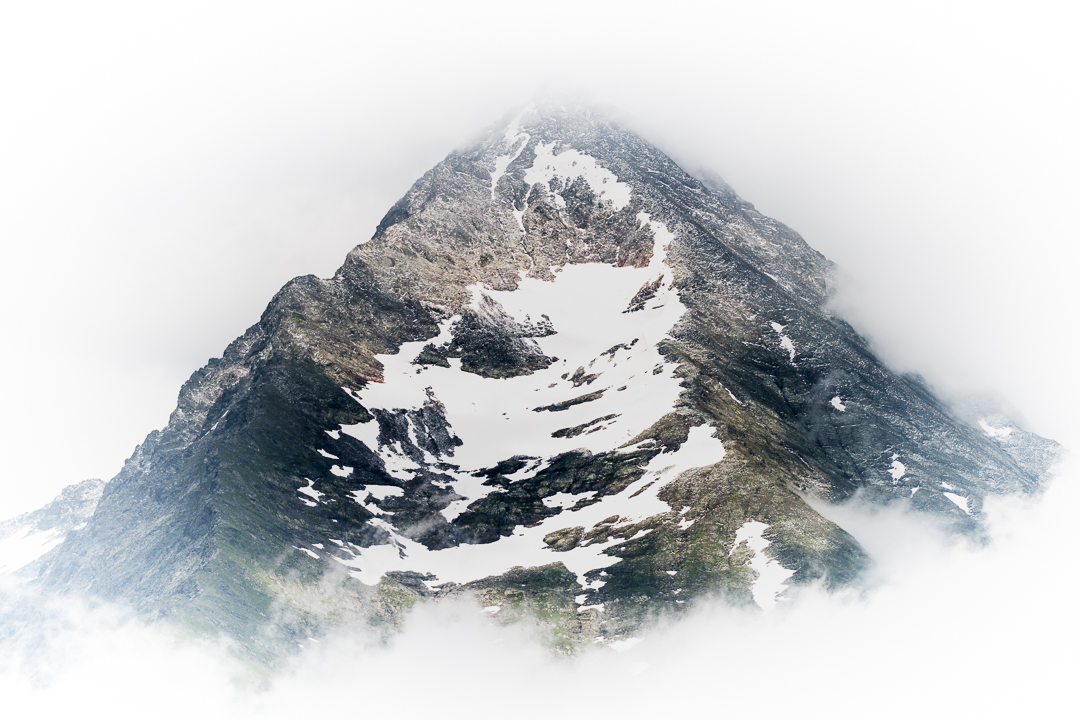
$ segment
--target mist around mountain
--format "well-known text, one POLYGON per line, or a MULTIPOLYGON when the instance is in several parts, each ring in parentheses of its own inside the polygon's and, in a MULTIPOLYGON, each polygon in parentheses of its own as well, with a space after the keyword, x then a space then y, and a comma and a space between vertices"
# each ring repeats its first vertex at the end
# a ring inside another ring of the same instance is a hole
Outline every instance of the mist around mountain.
POLYGON ((719 180, 697 180, 600 115, 557 116, 545 126, 505 121, 424 177, 333 280, 298 279, 274 299, 262 321, 187 383, 168 429, 153 433, 105 490, 92 480, 69 489, 48 507, 4 523, 6 538, 44 538, 18 562, 44 551, 3 583, 0 679, 10 701, 49 715, 107 706, 117 715, 291 717, 308 709, 401 713, 419 682, 451 718, 474 714, 473 695, 529 718, 572 712, 658 713, 720 704, 727 712, 807 713, 894 716, 1052 711, 1053 690, 1070 668, 1067 574, 1047 548, 1066 545, 1071 488, 1064 473, 1047 488, 1058 445, 1027 432, 992 406, 953 407, 938 401, 918 378, 892 373, 827 305, 830 265, 789 230, 761 215, 719 180), (612 135, 665 169, 647 183, 626 194, 583 150, 542 153, 568 127, 594 152, 612 135), (468 242, 431 261, 457 222, 497 203, 493 227, 525 242, 481 245, 467 264, 468 242), (1018 659, 1007 684, 996 680, 1003 646, 1018 659), (326 288, 359 278, 364 293, 337 296, 326 288), (382 276, 392 284, 372 308, 364 306, 382 276), (717 264, 708 236, 724 235, 725 261, 717 264), (720 296, 698 277, 723 278, 730 288, 720 296), (703 574, 692 563, 703 550, 715 565, 703 574), (431 294, 410 305, 403 290, 418 287, 431 294), (177 698, 177 679, 200 692, 177 698), (468 412, 479 399, 497 412, 468 412))
MULTIPOLYGON (((629 111, 633 127, 702 181, 697 164, 715 168, 765 215, 784 220, 840 267, 833 312, 855 326, 887 368, 924 374, 937 395, 973 430, 1024 428, 1076 448, 1075 334, 1069 332, 1070 310, 1080 304, 1072 276, 1077 154, 1076 9, 1064 4, 667 3, 645 14, 624 3, 556 2, 536 5, 230 3, 142 6, 109 2, 12 4, 0 25, 0 127, 4 328, 2 444, 5 518, 40 506, 77 478, 112 477, 149 428, 163 428, 183 380, 258 318, 268 298, 294 274, 332 275, 346 249, 367 238, 388 207, 450 148, 542 85, 576 85, 629 111), (956 409, 956 394, 988 388, 1009 401, 1011 425, 992 419, 996 405, 970 415, 956 409)), ((864 588, 818 598, 811 587, 765 614, 702 601, 678 623, 656 629, 628 650, 598 645, 552 664, 549 649, 474 606, 422 605, 389 640, 344 630, 298 649, 264 692, 241 691, 229 649, 176 638, 116 605, 39 597, 18 583, 19 608, 32 609, 0 637, 0 706, 11 716, 293 717, 321 713, 578 715, 725 714, 848 717, 1069 717, 1078 662, 1074 599, 1076 472, 1061 471, 1029 500, 988 498, 978 517, 984 533, 975 548, 902 513, 861 512, 858 503, 818 508, 873 558, 864 588)), ((11 618, 14 596, 4 589, 2 613, 11 618)))
MULTIPOLYGON (((541 718, 573 713, 616 713, 634 717, 679 712, 763 713, 857 718, 870 711, 883 718, 938 717, 975 713, 988 717, 1063 716, 1062 697, 1073 676, 1077 624, 1071 609, 1071 575, 1051 549, 1071 543, 1070 518, 1077 499, 1075 475, 1065 470, 1037 501, 995 497, 983 508, 990 535, 987 543, 970 544, 926 523, 926 517, 895 508, 882 512, 857 503, 844 504, 838 517, 877 561, 870 588, 860 593, 825 593, 806 587, 794 601, 767 614, 707 601, 678 621, 663 624, 628 648, 596 646, 573 658, 555 658, 528 624, 500 625, 469 602, 421 605, 389 642, 360 628, 342 628, 333 636, 309 642, 272 677, 256 683, 227 647, 175 636, 164 625, 142 623, 121 607, 72 601, 22 602, 21 628, 6 622, 0 641, 0 682, 6 706, 50 718, 106 709, 115 717, 291 717, 312 712, 424 713, 433 697, 445 717, 472 717, 479 706, 511 708, 520 717, 541 718), (1011 660, 1003 680, 1002 658, 1011 660), (1023 567, 1021 575, 1001 569, 1023 567)), ((7 586, 0 594, 0 607, 8 618, 20 593, 7 586)))
POLYGON ((554 105, 515 111, 425 174, 331 279, 297 278, 280 291, 257 323, 186 383, 167 428, 151 433, 104 492, 85 525, 66 527, 61 543, 24 572, 35 588, 129 606, 140 620, 167 623, 195 637, 226 642, 253 667, 280 668, 297 649, 353 626, 384 640, 399 632, 415 609, 430 601, 470 603, 502 626, 532 625, 550 651, 573 656, 596 644, 625 650, 665 623, 712 601, 768 612, 813 587, 839 593, 865 585, 873 558, 829 508, 850 501, 881 509, 910 508, 950 531, 980 536, 984 504, 994 495, 1035 493, 1057 457, 1057 446, 992 413, 960 418, 917 377, 896 374, 875 357, 864 339, 828 309, 834 269, 793 231, 760 213, 717 177, 697 180, 640 137, 594 110, 554 105))

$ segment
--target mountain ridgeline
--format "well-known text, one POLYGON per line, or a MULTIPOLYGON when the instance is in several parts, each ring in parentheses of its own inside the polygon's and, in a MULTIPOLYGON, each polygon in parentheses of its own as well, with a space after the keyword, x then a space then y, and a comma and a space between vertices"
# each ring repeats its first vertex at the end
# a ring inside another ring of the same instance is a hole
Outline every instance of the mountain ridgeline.
POLYGON ((258 322, 186 382, 167 427, 151 433, 106 487, 91 519, 33 566, 37 583, 49 590, 86 593, 130 604, 145 618, 170 620, 198 633, 225 634, 257 662, 273 664, 298 644, 350 621, 391 629, 418 600, 472 596, 497 622, 536 621, 560 651, 621 639, 705 596, 768 609, 798 585, 846 586, 869 562, 855 538, 813 510, 807 499, 836 503, 860 495, 873 504, 904 502, 963 531, 975 531, 986 495, 1033 491, 1052 460, 1057 446, 998 420, 961 421, 916 378, 890 372, 850 326, 827 311, 832 265, 791 230, 760 213, 721 182, 697 180, 641 138, 591 110, 525 109, 430 169, 387 214, 371 240, 354 248, 332 279, 295 278, 275 296, 258 322))

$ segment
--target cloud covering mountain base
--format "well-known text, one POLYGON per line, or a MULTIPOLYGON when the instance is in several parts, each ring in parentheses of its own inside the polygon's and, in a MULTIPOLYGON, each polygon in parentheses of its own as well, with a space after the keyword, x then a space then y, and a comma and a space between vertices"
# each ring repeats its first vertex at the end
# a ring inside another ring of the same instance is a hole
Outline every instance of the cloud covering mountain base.
POLYGON ((889 717, 923 716, 1050 717, 1059 715, 1065 691, 1080 667, 1074 640, 1079 636, 1068 571, 1060 562, 1063 549, 1075 545, 1070 517, 1080 494, 1075 463, 1069 464, 1038 499, 996 498, 984 507, 989 535, 982 541, 959 540, 900 507, 873 509, 856 501, 826 511, 865 546, 876 561, 863 590, 831 594, 810 587, 768 612, 731 608, 719 598, 699 604, 681 618, 664 620, 633 642, 591 648, 571 659, 552 656, 533 626, 502 625, 470 601, 421 605, 389 641, 361 628, 337 628, 300 649, 287 667, 269 678, 255 676, 238 664, 225 646, 178 638, 166 627, 141 624, 116 607, 30 597, 22 585, 3 591, 4 636, 0 636, 0 692, 7 708, 52 717, 103 713, 113 717, 295 717, 332 712, 463 717, 496 712, 524 718, 598 714, 637 717, 707 712, 714 716, 889 717))

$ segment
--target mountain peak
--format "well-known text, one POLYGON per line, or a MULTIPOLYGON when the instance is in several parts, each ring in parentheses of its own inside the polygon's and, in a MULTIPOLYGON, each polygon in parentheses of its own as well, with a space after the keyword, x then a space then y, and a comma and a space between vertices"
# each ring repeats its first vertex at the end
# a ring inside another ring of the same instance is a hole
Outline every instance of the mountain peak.
POLYGON ((592 109, 546 107, 522 109, 425 173, 329 280, 299 277, 276 294, 260 321, 187 382, 168 427, 146 439, 110 486, 88 527, 67 540, 41 575, 46 587, 80 588, 132 603, 141 613, 228 634, 266 662, 332 623, 357 614, 372 623, 398 622, 411 604, 425 598, 474 596, 501 621, 534 614, 546 617, 557 648, 614 640, 709 593, 768 610, 787 588, 814 581, 834 588, 854 582, 867 559, 855 538, 816 512, 804 498, 838 502, 859 493, 874 503, 907 503, 962 530, 975 531, 986 494, 1036 488, 1047 453, 1026 453, 957 418, 921 384, 888 370, 849 326, 821 309, 830 292, 831 264, 789 228, 760 214, 719 181, 700 182, 646 141, 592 109), (265 617, 284 618, 267 630, 265 617))

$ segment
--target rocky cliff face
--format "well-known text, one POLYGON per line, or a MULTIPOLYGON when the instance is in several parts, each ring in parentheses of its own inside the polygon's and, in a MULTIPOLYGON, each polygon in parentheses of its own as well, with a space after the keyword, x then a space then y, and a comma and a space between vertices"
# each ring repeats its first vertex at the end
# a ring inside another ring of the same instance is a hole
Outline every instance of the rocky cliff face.
POLYGON ((830 587, 851 583, 868 560, 853 538, 810 508, 804 496, 839 502, 859 492, 876 503, 905 502, 973 531, 986 494, 1034 490, 1055 449, 1003 434, 1009 427, 961 423, 917 378, 898 376, 879 362, 852 328, 823 309, 830 292, 830 263, 787 227, 759 213, 724 184, 694 179, 641 138, 589 110, 525 110, 435 166, 387 214, 371 240, 353 249, 332 279, 298 278, 279 291, 258 323, 186 383, 167 428, 148 437, 110 484, 88 526, 70 535, 39 576, 43 585, 128 601, 144 614, 235 637, 255 658, 270 661, 296 642, 348 618, 392 626, 417 599, 472 595, 497 618, 540 617, 558 647, 619 639, 662 613, 678 612, 703 595, 723 593, 734 602, 771 606, 786 587, 816 581, 830 587))

